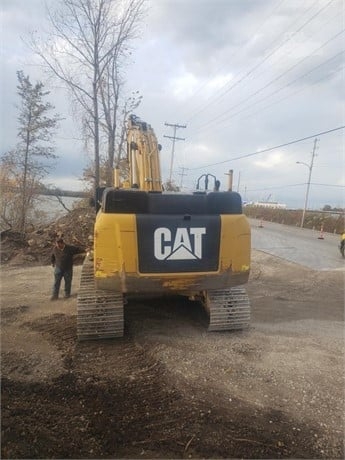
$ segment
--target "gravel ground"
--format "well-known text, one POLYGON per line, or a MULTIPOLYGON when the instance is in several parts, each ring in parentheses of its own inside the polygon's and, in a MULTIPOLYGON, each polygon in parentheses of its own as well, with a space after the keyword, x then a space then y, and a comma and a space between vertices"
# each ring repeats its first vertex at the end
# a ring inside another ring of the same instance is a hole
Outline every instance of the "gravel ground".
POLYGON ((2 344, 2 458, 328 458, 344 458, 344 279, 343 272, 316 272, 254 250, 252 273, 248 288, 252 304, 252 322, 249 330, 235 333, 206 333, 207 319, 199 304, 179 298, 146 300, 128 303, 125 312, 126 334, 123 339, 78 344, 76 340, 76 295, 81 267, 75 267, 74 294, 70 299, 48 302, 53 275, 50 267, 3 267, 2 272, 1 298, 2 344))

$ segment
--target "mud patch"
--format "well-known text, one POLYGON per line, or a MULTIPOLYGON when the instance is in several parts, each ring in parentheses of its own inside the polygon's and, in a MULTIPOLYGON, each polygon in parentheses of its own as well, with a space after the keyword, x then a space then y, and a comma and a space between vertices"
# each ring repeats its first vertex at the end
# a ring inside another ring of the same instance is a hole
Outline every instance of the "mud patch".
POLYGON ((137 375, 135 380, 125 379, 102 381, 95 377, 86 381, 71 373, 63 374, 49 384, 37 383, 21 383, 4 378, 2 382, 2 458, 215 458, 316 458, 321 455, 314 437, 316 431, 309 427, 293 424, 280 413, 265 412, 234 398, 231 403, 231 411, 219 405, 215 396, 208 400, 206 395, 190 392, 182 392, 174 386, 168 372, 158 364, 141 378, 137 375))
POLYGON ((28 306, 23 305, 21 306, 10 308, 3 308, 1 311, 1 322, 4 323, 10 323, 15 321, 19 318, 21 314, 26 312, 28 311, 30 307, 28 306))
POLYGON ((60 313, 56 313, 49 316, 42 317, 30 322, 23 323, 23 326, 40 333, 44 337, 55 345, 59 350, 64 350, 75 346, 77 342, 76 335, 77 337, 77 330, 76 317, 75 315, 71 316, 60 313))

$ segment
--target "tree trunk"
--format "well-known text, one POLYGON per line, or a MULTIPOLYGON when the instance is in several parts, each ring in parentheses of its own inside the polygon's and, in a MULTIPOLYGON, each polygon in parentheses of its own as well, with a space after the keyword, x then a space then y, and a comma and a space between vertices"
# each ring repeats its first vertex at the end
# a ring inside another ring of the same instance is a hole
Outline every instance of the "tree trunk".
MULTIPOLYGON (((30 140, 30 136, 29 129, 27 129, 26 138, 25 152, 24 161, 24 166, 22 186, 22 192, 21 209, 20 222, 19 231, 24 235, 25 232, 26 218, 27 202, 26 204, 27 198, 27 185, 28 163, 29 150, 30 140)), ((30 125, 30 119, 29 121, 29 127, 30 125)))
POLYGON ((94 190, 96 191, 100 184, 100 163, 99 140, 99 116, 98 109, 97 88, 97 84, 95 81, 93 84, 93 92, 94 114, 94 142, 95 164, 95 177, 94 190))
POLYGON ((107 179, 107 185, 112 187, 113 183, 113 173, 114 167, 115 147, 115 139, 114 135, 110 135, 108 141, 108 147, 107 176, 106 181, 107 179))

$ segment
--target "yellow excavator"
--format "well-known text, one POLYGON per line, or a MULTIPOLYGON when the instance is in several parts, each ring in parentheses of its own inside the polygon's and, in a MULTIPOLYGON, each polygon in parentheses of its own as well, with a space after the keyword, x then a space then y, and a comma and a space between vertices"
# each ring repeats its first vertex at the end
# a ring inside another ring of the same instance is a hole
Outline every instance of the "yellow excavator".
POLYGON ((189 193, 163 191, 159 153, 161 149, 151 126, 133 115, 128 119, 127 134, 127 152, 128 178, 121 178, 119 168, 114 171, 114 186, 106 188, 102 191, 94 228, 94 243, 92 257, 87 257, 83 265, 77 304, 77 328, 78 340, 87 340, 120 337, 124 335, 124 304, 131 298, 154 295, 182 295, 202 303, 209 316, 209 331, 240 329, 248 327, 250 319, 250 304, 243 285, 248 281, 250 269, 250 226, 242 211, 242 202, 239 194, 231 191, 219 191, 220 183, 211 174, 205 174, 199 178, 196 191, 189 193), (214 179, 214 188, 209 192, 208 183, 210 177, 214 179), (205 178, 205 190, 200 190, 200 181, 205 178))

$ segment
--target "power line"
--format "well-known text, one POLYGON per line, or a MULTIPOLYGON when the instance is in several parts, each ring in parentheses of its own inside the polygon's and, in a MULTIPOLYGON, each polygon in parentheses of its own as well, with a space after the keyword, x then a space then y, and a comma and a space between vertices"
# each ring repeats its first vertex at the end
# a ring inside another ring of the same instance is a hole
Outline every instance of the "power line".
MULTIPOLYGON (((247 189, 247 192, 255 192, 271 190, 276 189, 283 189, 292 187, 303 186, 307 185, 306 181, 303 183, 289 184, 277 186, 273 186, 256 189, 247 189)), ((338 188, 345 188, 345 185, 328 184, 324 184, 316 183, 311 182, 310 185, 315 186, 335 187, 338 188)))
MULTIPOLYGON (((225 116, 233 109, 248 99, 248 98, 244 100, 240 103, 232 107, 221 114, 213 118, 206 123, 200 126, 194 133, 210 128, 212 128, 211 124, 217 122, 217 124, 222 123, 234 117, 238 114, 244 111, 274 95, 287 88, 299 80, 307 76, 316 70, 320 67, 328 63, 340 55, 344 53, 344 49, 325 61, 315 67, 314 67, 302 75, 294 79, 285 85, 275 90, 269 94, 251 104, 248 105, 229 116, 225 116)), ((262 90, 258 90, 254 95, 262 90)), ((277 77, 275 80, 279 79, 281 77, 277 77)), ((267 87, 267 85, 262 88, 263 89, 267 87)))
MULTIPOLYGON (((259 67, 273 54, 285 44, 285 41, 277 47, 267 56, 261 61, 253 67, 237 81, 234 82, 231 87, 227 89, 222 93, 212 99, 211 95, 206 101, 206 105, 202 106, 194 112, 188 120, 189 121, 196 117, 195 116, 204 111, 208 107, 213 104, 221 98, 227 93, 231 91, 236 85, 240 83, 252 73, 259 67), (208 104, 207 101, 211 101, 208 104)), ((232 78, 222 86, 219 90, 220 91, 225 88, 231 84, 233 79, 232 78)), ((290 25, 281 35, 282 36, 290 29, 290 25)), ((307 12, 314 7, 315 2, 311 7, 307 9, 307 12)), ((237 78, 240 74, 240 72, 233 78, 237 78)), ((269 49, 271 45, 267 48, 269 49)))
POLYGON ((250 153, 216 163, 205 165, 195 168, 189 168, 189 170, 196 170, 227 163, 229 162, 257 155, 271 151, 280 148, 287 146, 313 138, 331 133, 345 128, 345 124, 344 126, 342 126, 318 133, 302 138, 287 142, 283 144, 258 151, 250 153))
MULTIPOLYGON (((290 93, 276 100, 257 110, 256 111, 243 116, 243 117, 239 119, 245 119, 252 116, 262 112, 267 109, 283 101, 288 98, 291 99, 291 97, 303 91, 305 91, 306 88, 303 87, 290 93)), ((318 84, 324 80, 329 78, 329 75, 324 75, 326 76, 323 76, 309 85, 307 89, 309 89, 318 84)), ((231 117, 227 118, 227 120, 240 113, 241 112, 246 110, 271 96, 269 95, 264 98, 263 98, 255 103, 239 111, 231 117)), ((223 129, 222 127, 218 125, 219 126, 214 128, 215 132, 219 129, 223 129)), ((341 71, 345 70, 343 66, 340 70, 341 71)))
MULTIPOLYGON (((212 120, 213 121, 224 115, 245 102, 258 94, 265 89, 270 86, 275 82, 279 80, 296 67, 319 51, 332 41, 345 32, 345 29, 343 29, 334 35, 311 53, 303 58, 292 66, 276 77, 270 81, 265 85, 238 103, 228 109, 217 117, 212 120)), ((312 71, 319 67, 319 66, 313 68, 312 71)), ((297 78, 301 78, 308 74, 304 74, 303 76, 297 78)), ((323 63, 319 65, 323 65, 323 63)), ((334 56, 335 57, 338 55, 334 56)))
MULTIPOLYGON (((205 81, 195 90, 193 94, 189 96, 187 100, 191 100, 198 94, 199 94, 202 89, 205 88, 215 75, 225 67, 223 63, 222 65, 218 67, 216 71, 213 72, 211 76, 208 77, 206 81, 205 81)), ((258 33, 273 15, 280 7, 285 0, 281 0, 279 4, 277 4, 271 12, 261 24, 255 31, 251 33, 251 38, 255 37, 258 33)), ((250 45, 250 41, 248 41, 243 48, 238 48, 226 59, 229 61, 241 51, 250 45)), ((227 81, 220 89, 224 88, 231 81, 227 81)), ((314 6, 312 5, 311 9, 314 6)), ((309 11, 310 7, 308 10, 309 11)))
MULTIPOLYGON (((286 61, 287 57, 297 49, 298 52, 300 45, 301 44, 295 44, 293 47, 287 50, 284 50, 284 53, 279 55, 278 58, 273 61, 275 65, 284 59, 286 61)), ((339 12, 337 11, 336 15, 333 16, 325 22, 322 22, 322 28, 323 28, 335 19, 339 19, 339 12)), ((316 32, 314 32, 310 34, 306 34, 305 36, 305 40, 313 38, 315 34, 320 32, 320 28, 317 28, 316 32)), ((271 69, 263 69, 262 71, 256 74, 256 78, 260 77, 262 75, 268 72, 266 71, 271 69)), ((340 20, 340 23, 343 24, 343 21, 340 20)))
POLYGON ((316 186, 334 187, 339 188, 345 188, 345 185, 333 184, 329 184, 315 183, 311 182, 311 185, 316 186))
POLYGON ((277 186, 273 186, 256 189, 247 189, 248 192, 255 192, 271 190, 275 189, 290 188, 290 187, 303 186, 307 184, 305 183, 297 183, 295 184, 290 184, 277 186))
MULTIPOLYGON (((330 0, 330 1, 305 22, 296 30, 283 41, 279 46, 275 48, 257 64, 252 67, 246 74, 238 80, 229 88, 222 93, 217 96, 202 108, 192 115, 188 120, 189 121, 193 119, 207 108, 232 90, 236 86, 239 84, 250 75, 263 64, 284 45, 289 41, 316 17, 330 5, 334 0, 330 0)), ((222 87, 227 86, 227 84, 222 87)))

